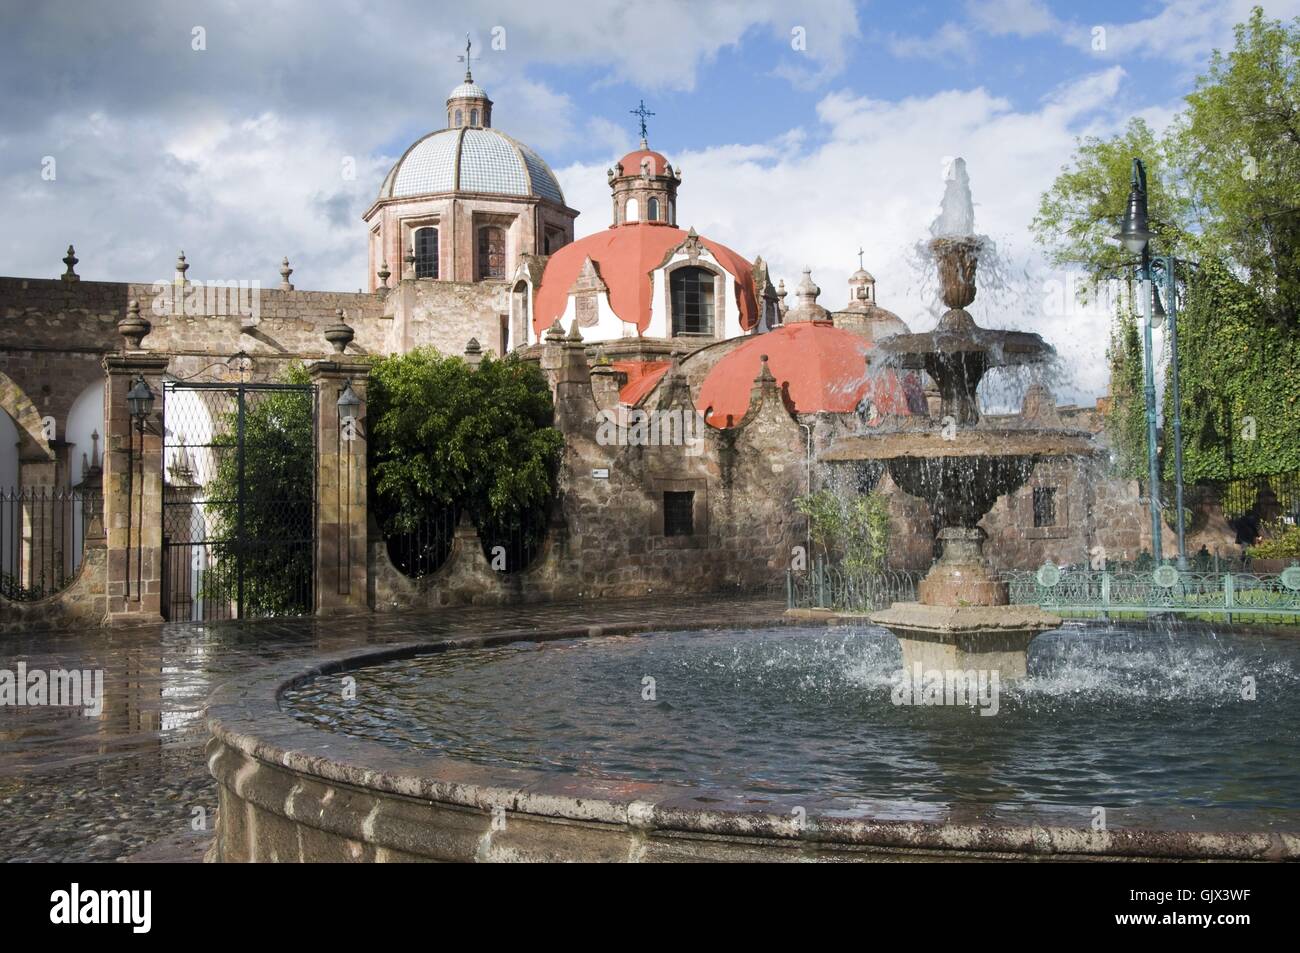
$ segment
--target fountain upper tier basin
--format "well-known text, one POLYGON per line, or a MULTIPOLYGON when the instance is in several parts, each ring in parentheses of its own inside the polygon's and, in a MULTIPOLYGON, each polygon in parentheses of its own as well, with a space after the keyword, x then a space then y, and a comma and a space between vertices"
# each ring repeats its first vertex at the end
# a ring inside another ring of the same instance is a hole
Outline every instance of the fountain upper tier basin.
POLYGON ((980 355, 986 368, 1044 363, 1055 357, 1055 350, 1036 333, 1012 330, 985 329, 977 324, 965 309, 955 308, 946 312, 932 331, 894 334, 876 343, 877 350, 888 357, 888 362, 909 369, 929 370, 932 363, 938 359, 952 360, 980 355))
POLYGON ((914 458, 934 461, 934 466, 944 466, 943 460, 953 461, 948 465, 958 468, 968 465, 967 458, 1084 456, 1100 452, 1086 431, 1040 428, 1027 421, 1023 426, 981 426, 948 430, 933 424, 889 430, 887 426, 869 435, 840 437, 820 458, 829 462, 914 458))

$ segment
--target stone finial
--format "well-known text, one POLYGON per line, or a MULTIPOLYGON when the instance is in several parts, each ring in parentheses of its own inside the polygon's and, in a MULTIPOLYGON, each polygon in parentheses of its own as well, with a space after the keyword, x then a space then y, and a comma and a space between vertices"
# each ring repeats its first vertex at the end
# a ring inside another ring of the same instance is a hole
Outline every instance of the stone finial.
POLYGON ((562 343, 565 338, 565 332, 558 317, 546 333, 545 340, 549 343, 562 343))
POLYGON ((468 341, 464 351, 464 361, 473 369, 475 369, 481 364, 483 357, 482 347, 476 338, 472 337, 468 341))
POLYGON ((376 274, 380 281, 380 291, 388 291, 388 280, 391 274, 385 258, 381 263, 380 268, 376 274))
POLYGON ((61 278, 64 282, 76 282, 81 279, 75 272, 74 267, 79 261, 75 254, 74 246, 69 244, 66 255, 62 260, 66 264, 66 269, 61 278))
POLYGON ((354 338, 354 329, 346 323, 344 310, 340 308, 336 310, 336 323, 326 327, 323 332, 324 336, 330 343, 336 353, 343 353, 348 345, 354 338))
POLYGON ((184 285, 187 283, 186 272, 188 271, 189 265, 182 249, 179 253, 175 268, 175 282, 180 285, 184 285))
POLYGON ((786 315, 786 323, 805 321, 824 321, 830 319, 829 313, 816 302, 821 290, 812 280, 810 267, 805 267, 802 280, 795 290, 796 304, 786 315))
POLYGON ((413 245, 408 251, 404 259, 404 269, 402 275, 402 279, 413 279, 416 277, 415 270, 415 260, 416 262, 413 245))
POLYGON ((126 341, 129 350, 140 350, 142 346, 142 340, 151 330, 151 323, 141 315, 138 299, 131 299, 129 303, 126 316, 117 322, 118 331, 126 341))
POLYGON ((280 289, 286 291, 290 291, 294 290, 294 286, 289 280, 290 276, 294 270, 290 265, 287 256, 283 258, 280 270, 281 280, 280 289))
POLYGON ((581 343, 583 340, 579 327, 579 319, 575 318, 566 339, 570 343, 581 343))
POLYGON ((769 356, 766 354, 761 354, 761 363, 759 372, 755 379, 755 383, 764 383, 770 381, 775 383, 775 376, 770 372, 769 361, 769 356))
POLYGON ((788 293, 785 286, 784 279, 780 279, 777 288, 777 297, 779 301, 779 312, 784 315, 788 310, 786 299, 788 293))

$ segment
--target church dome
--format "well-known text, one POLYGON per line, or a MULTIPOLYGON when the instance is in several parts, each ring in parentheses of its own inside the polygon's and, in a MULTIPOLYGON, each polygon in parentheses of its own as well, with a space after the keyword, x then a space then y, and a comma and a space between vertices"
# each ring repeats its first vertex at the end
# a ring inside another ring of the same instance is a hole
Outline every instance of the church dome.
MULTIPOLYGON (((655 225, 642 222, 627 224, 584 237, 563 247, 548 258, 536 298, 533 318, 535 334, 539 337, 568 309, 570 291, 589 257, 608 291, 609 306, 622 321, 635 327, 637 333, 645 333, 651 322, 653 285, 652 274, 662 267, 670 252, 689 238, 691 233, 666 224, 655 225)), ((757 322, 758 311, 751 263, 730 248, 706 238, 696 236, 730 278, 731 292, 735 297, 741 328, 751 330, 757 322)))
POLYGON ((878 415, 906 415, 923 412, 924 398, 916 374, 899 375, 889 369, 868 368, 867 360, 873 345, 860 336, 822 321, 806 321, 785 325, 744 342, 721 359, 703 380, 696 403, 701 412, 710 412, 706 422, 720 429, 738 424, 749 408, 752 390, 765 356, 770 370, 795 413, 853 413, 867 401, 878 415))
POLYGON ((380 190, 379 199, 385 199, 456 191, 517 196, 533 196, 563 205, 565 200, 558 181, 545 161, 528 147, 493 128, 462 127, 439 130, 425 136, 412 145, 388 173, 380 190))
POLYGON ((448 101, 459 99, 488 99, 487 92, 470 78, 453 89, 448 96, 448 101))
POLYGON ((623 156, 618 162, 622 167, 624 175, 640 175, 642 166, 642 161, 648 159, 651 163, 649 171, 651 175, 660 176, 667 174, 668 160, 664 155, 647 147, 643 141, 642 147, 623 156))

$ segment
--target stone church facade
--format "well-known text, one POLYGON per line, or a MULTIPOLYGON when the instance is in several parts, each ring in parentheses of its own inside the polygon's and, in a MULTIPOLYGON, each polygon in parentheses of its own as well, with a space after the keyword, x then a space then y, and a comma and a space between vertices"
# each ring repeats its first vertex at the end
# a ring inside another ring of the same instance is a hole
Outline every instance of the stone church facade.
MULTIPOLYGON (((58 593, 25 603, 0 597, 0 630, 50 622, 146 621, 162 614, 159 501, 174 488, 177 461, 168 457, 164 407, 136 439, 124 402, 137 375, 159 396, 166 380, 277 381, 291 361, 314 363, 322 404, 351 387, 364 398, 365 359, 427 346, 468 359, 511 353, 540 364, 551 384, 566 445, 553 520, 540 554, 519 572, 494 572, 471 526, 461 525, 443 567, 417 580, 398 573, 364 504, 365 466, 356 477, 360 503, 317 519, 322 540, 357 540, 357 556, 319 611, 388 610, 419 606, 777 587, 809 535, 794 499, 842 477, 820 460, 840 436, 869 432, 892 416, 929 414, 936 401, 925 380, 877 365, 873 343, 907 326, 877 303, 875 281, 862 267, 851 277, 846 306, 829 312, 806 270, 789 305, 784 281, 774 282, 766 263, 678 225, 683 171, 645 142, 609 168, 610 227, 575 240, 575 218, 554 175, 539 154, 492 127, 492 101, 469 73, 447 98, 447 126, 419 139, 397 160, 364 216, 369 267, 367 292, 343 293, 298 290, 286 258, 278 288, 257 289, 254 309, 235 291, 201 281, 182 252, 170 283, 83 282, 72 247, 57 278, 0 278, 0 439, 16 451, 0 462, 0 490, 102 489, 103 508, 84 518, 84 551, 60 558, 74 581, 58 593), (127 548, 134 519, 138 568, 133 606, 127 548), (644 428, 664 420, 675 428, 667 439, 644 440, 644 428)), ((996 566, 1032 567, 1047 559, 1079 565, 1098 544, 1119 558, 1149 547, 1136 488, 1104 480, 1104 440, 1091 459, 1040 463, 1027 488, 999 503, 985 523, 991 538, 986 551, 996 566), (1047 526, 1033 489, 1049 490, 1054 503, 1047 526)), ((932 558, 928 513, 881 478, 893 525, 892 565, 923 570, 932 558)), ((1038 391, 1026 412, 1077 421, 1081 429, 1099 431, 1095 412, 1056 406, 1038 391)), ((20 516, 7 558, 28 547, 31 516, 20 516)), ((320 453, 340 453, 336 437, 321 437, 320 453)))

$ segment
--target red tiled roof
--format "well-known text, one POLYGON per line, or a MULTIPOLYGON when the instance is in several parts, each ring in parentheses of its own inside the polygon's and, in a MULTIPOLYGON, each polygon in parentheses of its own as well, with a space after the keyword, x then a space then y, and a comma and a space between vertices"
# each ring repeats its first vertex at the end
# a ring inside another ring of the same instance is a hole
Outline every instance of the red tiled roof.
POLYGON ((620 402, 634 407, 645 395, 651 392, 671 366, 671 361, 614 361, 612 367, 627 374, 627 382, 620 391, 620 402))
POLYGON ((647 149, 632 151, 619 160, 622 166, 624 175, 639 175, 641 171, 641 162, 643 158, 651 158, 651 175, 663 175, 668 161, 665 156, 655 151, 647 149))
POLYGON ((753 382, 760 372, 763 354, 768 356, 768 368, 798 413, 853 412, 868 396, 879 413, 905 415, 920 409, 924 398, 915 374, 906 374, 902 381, 892 370, 873 370, 869 378, 866 358, 873 346, 867 339, 826 322, 796 322, 756 336, 733 349, 706 375, 696 403, 702 413, 713 407, 707 422, 719 428, 736 425, 747 413, 753 382))
MULTIPOLYGON (((573 242, 549 257, 537 295, 533 319, 535 334, 543 335, 566 310, 570 290, 588 255, 592 258, 609 290, 609 304, 622 320, 635 324, 639 333, 643 333, 650 323, 652 285, 650 274, 662 262, 668 251, 686 240, 688 233, 672 226, 643 222, 616 226, 573 242)), ((757 310, 751 263, 727 247, 702 237, 700 241, 734 279, 733 294, 738 301, 742 328, 749 330, 756 324, 757 310)))

